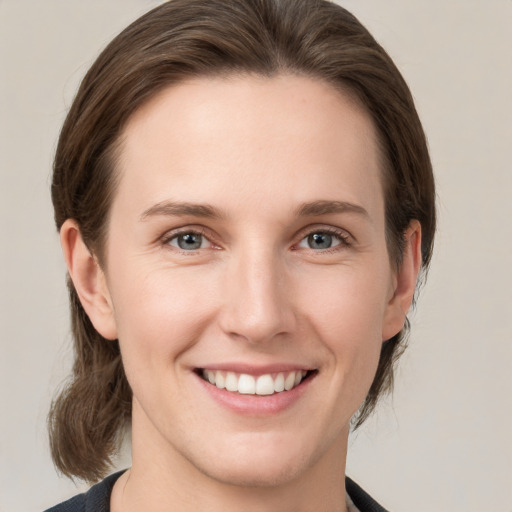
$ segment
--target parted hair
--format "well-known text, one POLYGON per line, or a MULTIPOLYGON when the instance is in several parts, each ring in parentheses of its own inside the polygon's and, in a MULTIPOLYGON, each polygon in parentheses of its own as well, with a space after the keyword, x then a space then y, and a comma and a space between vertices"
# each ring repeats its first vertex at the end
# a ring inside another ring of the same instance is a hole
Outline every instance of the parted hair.
MULTIPOLYGON (((137 109, 164 88, 189 78, 238 74, 256 74, 269 77, 286 73, 297 74, 321 80, 351 95, 365 109, 376 127, 382 154, 387 244, 392 264, 400 265, 405 232, 411 220, 419 220, 422 230, 422 263, 425 271, 431 259, 435 226, 435 191, 431 165, 425 136, 409 90, 399 71, 385 51, 355 17, 337 4, 324 0, 171 0, 148 12, 125 29, 103 50, 82 81, 62 128, 55 156, 51 189, 57 230, 69 217, 77 222, 86 245, 102 265, 108 228, 109 210, 117 185, 116 163, 120 137, 128 120, 137 109)), ((51 451, 55 465, 65 475, 93 482, 103 477, 110 467, 124 429, 130 422, 132 395, 124 372, 118 341, 107 340, 97 332, 82 307, 72 282, 68 277, 74 356, 73 372, 52 403, 48 420, 51 451)), ((383 343, 377 371, 369 392, 354 422, 356 428, 368 417, 382 394, 391 389, 395 363, 405 348, 408 328, 407 320, 401 332, 383 343)))

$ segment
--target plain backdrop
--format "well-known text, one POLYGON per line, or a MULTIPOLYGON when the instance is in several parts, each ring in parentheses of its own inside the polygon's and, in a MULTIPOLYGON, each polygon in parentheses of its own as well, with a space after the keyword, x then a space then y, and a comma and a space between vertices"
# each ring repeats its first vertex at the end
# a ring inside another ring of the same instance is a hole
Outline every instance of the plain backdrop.
MULTIPOLYGON (((509 165, 512 142, 512 0, 343 0, 339 2, 355 13, 390 53, 412 89, 429 141, 438 187, 439 230, 432 269, 414 315, 410 348, 402 360, 393 398, 382 403, 377 413, 351 441, 347 472, 392 512, 512 512, 512 173, 509 165)), ((80 80, 102 47, 125 25, 160 2, 153 0, 0 0, 0 341, 0 512, 40 511, 84 489, 57 475, 50 460, 45 423, 51 396, 70 368, 70 343, 65 275, 49 197, 51 162, 59 129, 80 80)), ((127 467, 130 458, 125 452, 118 467, 127 467)))

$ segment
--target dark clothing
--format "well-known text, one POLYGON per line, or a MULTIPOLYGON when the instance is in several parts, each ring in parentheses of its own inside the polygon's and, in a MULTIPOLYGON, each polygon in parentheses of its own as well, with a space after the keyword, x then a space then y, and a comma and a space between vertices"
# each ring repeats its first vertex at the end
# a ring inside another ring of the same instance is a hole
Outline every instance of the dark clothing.
POLYGON ((356 507, 358 508, 360 512, 389 512, 380 505, 370 496, 356 483, 349 478, 347 476, 345 482, 346 487, 346 491, 356 507))
POLYGON ((122 471, 109 476, 100 482, 91 487, 87 492, 80 494, 68 500, 45 511, 46 512, 110 512, 110 498, 113 487, 117 479, 121 476, 124 471, 122 471))
MULTIPOLYGON (((95 485, 87 492, 76 496, 68 500, 45 511, 46 512, 110 512, 110 496, 114 485, 116 481, 123 472, 119 472, 110 476, 95 485)), ((376 502, 363 490, 354 482, 347 477, 346 480, 346 489, 355 506, 362 512, 388 512, 376 502)))

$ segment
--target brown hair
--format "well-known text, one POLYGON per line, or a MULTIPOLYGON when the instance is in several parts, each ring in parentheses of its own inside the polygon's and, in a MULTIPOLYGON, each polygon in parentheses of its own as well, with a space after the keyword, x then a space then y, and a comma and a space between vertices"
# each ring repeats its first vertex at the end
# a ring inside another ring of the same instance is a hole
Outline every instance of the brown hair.
MULTIPOLYGON (((288 72, 320 79, 355 95, 374 121, 383 149, 387 239, 390 255, 399 266, 405 231, 411 220, 416 219, 421 223, 423 268, 427 268, 430 261, 435 227, 435 198, 433 177, 425 136, 406 83, 388 55, 354 16, 336 4, 323 0, 171 0, 144 15, 129 26, 106 47, 84 78, 63 126, 55 156, 52 193, 57 229, 70 217, 77 221, 86 244, 101 262, 110 204, 116 188, 115 162, 117 142, 128 119, 140 106, 164 87, 191 77, 249 72, 269 76, 288 72)), ((92 481, 101 478, 108 469, 121 432, 131 417, 131 391, 123 370, 118 342, 106 340, 95 330, 80 303, 72 283, 68 280, 70 296, 75 358, 71 380, 52 404, 49 419, 51 450, 56 467, 65 474, 92 481)), ((404 348, 408 323, 401 332, 383 344, 376 376, 356 421, 357 428, 374 408, 379 396, 392 387, 394 364, 404 348)))

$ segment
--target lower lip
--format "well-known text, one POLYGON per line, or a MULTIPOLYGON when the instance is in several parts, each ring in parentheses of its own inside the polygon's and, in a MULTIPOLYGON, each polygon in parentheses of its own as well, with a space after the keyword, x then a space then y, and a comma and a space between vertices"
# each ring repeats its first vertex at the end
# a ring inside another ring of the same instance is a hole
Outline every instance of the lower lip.
POLYGON ((224 389, 220 389, 206 381, 198 375, 194 374, 202 387, 217 403, 237 413, 252 416, 271 415, 279 413, 295 404, 307 390, 317 374, 311 375, 297 386, 290 390, 272 394, 273 395, 248 395, 231 392, 224 389))

